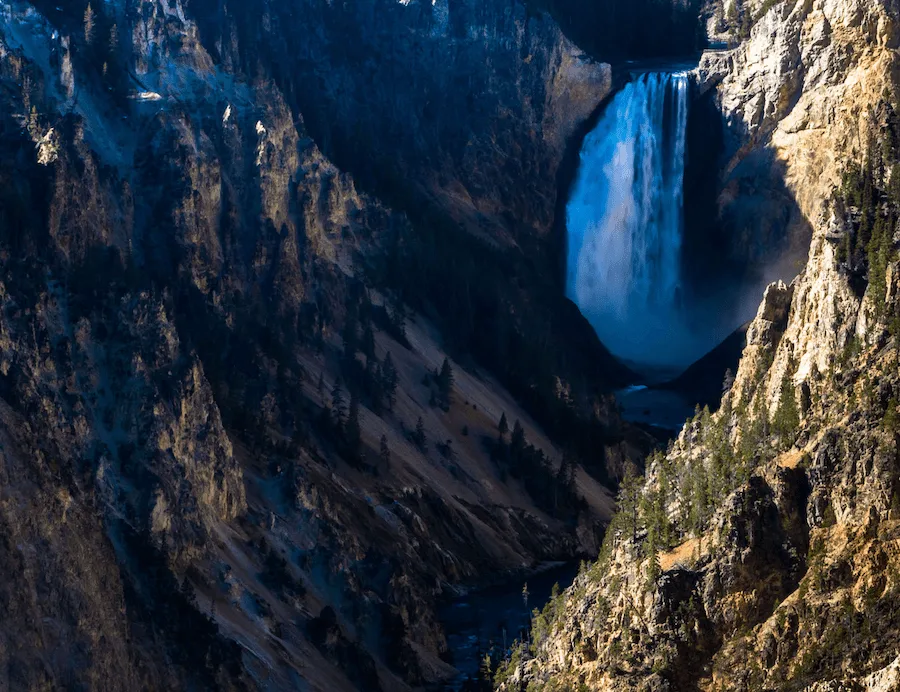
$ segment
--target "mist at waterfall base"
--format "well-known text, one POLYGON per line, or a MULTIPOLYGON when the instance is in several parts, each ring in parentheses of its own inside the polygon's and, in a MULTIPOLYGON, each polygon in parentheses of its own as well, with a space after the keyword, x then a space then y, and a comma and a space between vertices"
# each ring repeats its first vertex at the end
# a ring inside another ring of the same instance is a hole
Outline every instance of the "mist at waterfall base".
POLYGON ((652 382, 674 376, 713 348, 741 322, 708 297, 692 295, 682 271, 682 246, 684 231, 683 190, 690 83, 686 72, 643 74, 630 81, 611 101, 594 129, 588 134, 581 148, 579 168, 567 205, 567 293, 590 322, 604 345, 652 382))

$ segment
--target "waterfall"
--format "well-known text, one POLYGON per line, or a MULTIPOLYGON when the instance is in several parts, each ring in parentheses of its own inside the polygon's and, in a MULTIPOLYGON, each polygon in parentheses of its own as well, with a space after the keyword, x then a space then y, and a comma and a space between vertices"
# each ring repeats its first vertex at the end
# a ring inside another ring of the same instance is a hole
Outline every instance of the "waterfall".
POLYGON ((601 340, 616 355, 641 364, 661 366, 685 365, 698 354, 682 303, 681 254, 683 227, 683 181, 688 100, 688 76, 684 73, 650 73, 633 80, 616 96, 582 146, 579 170, 567 207, 568 252, 567 293, 594 327, 601 340))

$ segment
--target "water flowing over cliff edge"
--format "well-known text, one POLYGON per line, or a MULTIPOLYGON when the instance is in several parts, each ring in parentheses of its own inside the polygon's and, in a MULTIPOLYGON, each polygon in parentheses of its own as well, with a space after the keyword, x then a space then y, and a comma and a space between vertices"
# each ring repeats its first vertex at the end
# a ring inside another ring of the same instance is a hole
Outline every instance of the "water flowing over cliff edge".
POLYGON ((596 329, 602 341, 617 355, 639 362, 670 364, 690 360, 697 348, 688 332, 681 292, 681 252, 683 225, 683 181, 688 98, 688 76, 684 73, 649 73, 627 84, 608 106, 601 120, 584 141, 578 176, 567 206, 568 251, 567 292, 596 329))

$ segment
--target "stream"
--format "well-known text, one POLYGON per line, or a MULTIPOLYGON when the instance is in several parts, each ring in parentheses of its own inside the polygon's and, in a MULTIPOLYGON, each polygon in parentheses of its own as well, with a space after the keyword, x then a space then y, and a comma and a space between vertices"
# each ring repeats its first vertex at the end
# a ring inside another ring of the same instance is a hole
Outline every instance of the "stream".
POLYGON ((459 692, 468 680, 476 679, 483 656, 492 646, 509 648, 515 640, 523 637, 530 624, 530 614, 533 609, 542 609, 549 600, 555 583, 563 590, 572 584, 578 572, 578 561, 554 565, 536 574, 515 579, 502 584, 471 592, 454 600, 441 609, 439 616, 446 633, 453 664, 460 672, 457 678, 436 688, 436 692, 459 692), (529 594, 527 608, 524 602, 522 591, 527 582, 529 594))
POLYGON ((677 434, 683 426, 686 420, 694 415, 694 404, 676 391, 656 388, 644 385, 634 385, 615 393, 621 412, 622 418, 628 421, 647 425, 677 434))

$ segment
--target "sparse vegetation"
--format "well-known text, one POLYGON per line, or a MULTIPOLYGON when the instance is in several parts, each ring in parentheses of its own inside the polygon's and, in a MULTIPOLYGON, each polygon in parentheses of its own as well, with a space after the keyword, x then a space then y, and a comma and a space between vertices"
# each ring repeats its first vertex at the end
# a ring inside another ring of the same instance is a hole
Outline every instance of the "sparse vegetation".
POLYGON ((498 440, 493 444, 491 452, 492 458, 499 468, 501 477, 508 476, 521 481, 536 505, 553 516, 573 521, 577 518, 578 514, 586 509, 586 502, 578 493, 575 481, 575 465, 568 453, 564 454, 559 468, 555 471, 552 463, 543 452, 527 442, 524 429, 519 420, 515 421, 509 442, 505 442, 503 430, 506 424, 505 414, 500 419, 498 440))
POLYGON ((785 450, 790 447, 796 437, 800 423, 800 414, 796 398, 795 388, 792 379, 793 365, 791 364, 787 369, 782 380, 778 405, 772 419, 772 431, 778 436, 780 447, 785 450))

